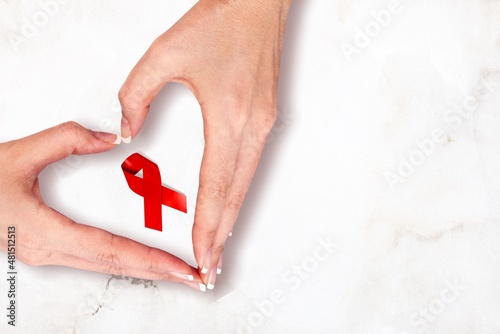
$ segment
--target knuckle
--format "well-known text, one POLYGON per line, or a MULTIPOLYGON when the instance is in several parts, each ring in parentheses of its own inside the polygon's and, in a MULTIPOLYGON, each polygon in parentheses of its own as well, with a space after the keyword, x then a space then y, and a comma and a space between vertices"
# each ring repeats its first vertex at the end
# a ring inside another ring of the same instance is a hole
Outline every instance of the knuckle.
POLYGON ((147 263, 147 271, 154 272, 159 272, 160 266, 159 262, 156 260, 152 260, 148 259, 146 263, 147 263))
POLYGON ((244 193, 246 192, 238 192, 230 197, 227 202, 226 205, 226 207, 230 210, 234 212, 238 212, 240 209, 242 205, 246 194, 244 193))
POLYGON ((59 129, 64 132, 67 133, 72 133, 79 130, 80 129, 80 125, 77 123, 73 121, 67 121, 69 122, 65 122, 59 125, 59 129))
POLYGON ((118 267, 122 266, 121 265, 121 261, 120 257, 116 253, 114 247, 114 243, 116 239, 116 238, 113 234, 109 243, 109 247, 105 249, 100 249, 96 251, 95 256, 96 261, 100 262, 101 263, 105 263, 118 267))
POLYGON ((151 44, 149 48, 146 53, 145 58, 152 59, 154 59, 163 58, 167 52, 173 52, 172 47, 170 47, 173 41, 171 39, 169 35, 164 34, 157 37, 151 44))
POLYGON ((253 141, 257 146, 259 148, 263 147, 268 139, 269 135, 272 131, 274 126, 277 119, 277 112, 276 108, 266 108, 268 109, 263 109, 254 116, 253 124, 251 134, 252 132, 253 141))
POLYGON ((118 98, 120 103, 122 107, 122 109, 127 109, 131 108, 134 104, 134 100, 130 93, 130 90, 126 87, 125 86, 121 88, 118 94, 118 98))
POLYGON ((120 90, 118 96, 119 101, 122 108, 122 112, 126 111, 130 112, 138 108, 141 103, 143 103, 144 95, 146 94, 144 85, 147 83, 143 82, 135 82, 132 84, 127 82, 120 90))
POLYGON ((77 137, 80 142, 82 138, 82 132, 83 128, 77 123, 73 121, 69 121, 59 125, 59 129, 68 142, 71 142, 72 138, 77 137))
POLYGON ((231 180, 232 176, 226 171, 220 171, 213 179, 205 181, 200 184, 200 189, 205 197, 207 198, 210 203, 214 203, 221 206, 224 205, 227 198, 228 197, 231 184, 231 180))
POLYGON ((105 251, 101 251, 97 252, 96 256, 96 260, 99 262, 111 264, 116 265, 120 265, 120 260, 118 256, 111 250, 103 250, 105 251))
POLYGON ((213 184, 210 190, 210 198, 214 201, 219 203, 226 200, 228 196, 230 186, 230 182, 226 179, 220 179, 213 183, 213 184))
POLYGON ((150 249, 147 256, 143 259, 143 264, 147 271, 154 272, 160 272, 160 263, 157 257, 153 256, 155 254, 152 254, 153 250, 154 249, 150 249))
POLYGON ((258 118, 257 122, 258 126, 262 133, 268 134, 272 129, 277 119, 277 112, 276 108, 266 108, 264 111, 260 112, 258 118))

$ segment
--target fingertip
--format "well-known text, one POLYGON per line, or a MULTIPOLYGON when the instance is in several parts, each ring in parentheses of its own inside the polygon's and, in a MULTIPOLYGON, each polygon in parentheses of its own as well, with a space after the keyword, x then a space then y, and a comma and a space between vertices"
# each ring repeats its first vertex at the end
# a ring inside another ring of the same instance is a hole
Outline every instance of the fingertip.
POLYGON ((220 255, 217 265, 217 273, 219 276, 222 272, 223 256, 223 251, 220 255))
POLYGON ((206 285, 202 283, 189 281, 184 281, 183 284, 195 290, 202 292, 206 292, 207 288, 207 286, 206 285))
POLYGON ((176 278, 180 279, 184 282, 185 281, 196 283, 202 283, 202 281, 199 275, 195 275, 192 273, 186 273, 174 272, 170 272, 169 275, 176 278))

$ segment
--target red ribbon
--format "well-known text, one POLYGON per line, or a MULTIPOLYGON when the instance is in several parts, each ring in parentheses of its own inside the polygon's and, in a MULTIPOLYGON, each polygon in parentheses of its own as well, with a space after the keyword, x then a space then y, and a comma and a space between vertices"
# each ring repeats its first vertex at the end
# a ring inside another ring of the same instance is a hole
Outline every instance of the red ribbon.
POLYGON ((144 198, 145 227, 159 231, 162 231, 162 204, 177 210, 187 213, 186 202, 186 196, 171 189, 162 186, 160 171, 157 165, 153 162, 137 153, 133 153, 123 162, 121 166, 127 182, 131 190, 144 198), (141 178, 135 175, 142 169, 143 171, 143 177, 141 178))

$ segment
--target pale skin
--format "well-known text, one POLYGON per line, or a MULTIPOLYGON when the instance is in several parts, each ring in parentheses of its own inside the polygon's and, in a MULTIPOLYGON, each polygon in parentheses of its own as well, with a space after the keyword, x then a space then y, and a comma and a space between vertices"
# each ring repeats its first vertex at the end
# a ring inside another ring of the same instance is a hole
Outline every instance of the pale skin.
POLYGON ((3 250, 7 249, 6 235, 8 226, 16 225, 16 256, 18 260, 33 266, 48 265, 61 265, 86 270, 150 279, 176 281, 200 290, 201 281, 196 269, 191 267, 176 257, 160 250, 151 248, 129 239, 114 235, 103 230, 77 223, 44 204, 39 188, 38 175, 48 165, 74 154, 79 155, 101 153, 113 148, 116 135, 92 132, 73 122, 68 122, 22 139, 0 144, 0 174, 0 226, 1 232, 0 243, 3 250), (187 278, 188 273, 194 277, 191 282, 187 278))
POLYGON ((113 148, 117 135, 92 132, 74 123, 68 123, 16 141, 0 144, 1 161, 16 161, 15 165, 0 163, 4 175, 0 180, 0 244, 5 251, 7 225, 17 222, 20 232, 18 236, 18 259, 32 265, 62 265, 81 269, 148 279, 168 280, 185 284, 198 290, 215 287, 217 273, 222 268, 222 254, 225 242, 232 230, 258 164, 266 139, 274 124, 277 114, 277 89, 281 50, 287 15, 291 0, 201 0, 173 26, 157 38, 128 76, 119 93, 123 113, 121 137, 134 139, 139 133, 153 100, 167 82, 179 82, 190 88, 200 104, 204 125, 205 147, 201 166, 198 192, 192 237, 197 268, 193 268, 173 255, 86 225, 77 224, 44 204, 38 189, 38 175, 47 165, 73 154, 88 154, 104 152, 113 148))

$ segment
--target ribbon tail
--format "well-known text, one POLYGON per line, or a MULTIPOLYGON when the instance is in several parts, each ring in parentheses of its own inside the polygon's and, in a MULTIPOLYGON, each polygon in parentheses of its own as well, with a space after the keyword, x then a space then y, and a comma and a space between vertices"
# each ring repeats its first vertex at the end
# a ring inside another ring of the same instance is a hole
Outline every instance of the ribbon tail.
POLYGON ((165 187, 163 187, 162 190, 162 204, 182 212, 187 213, 187 202, 186 197, 185 195, 165 187))

